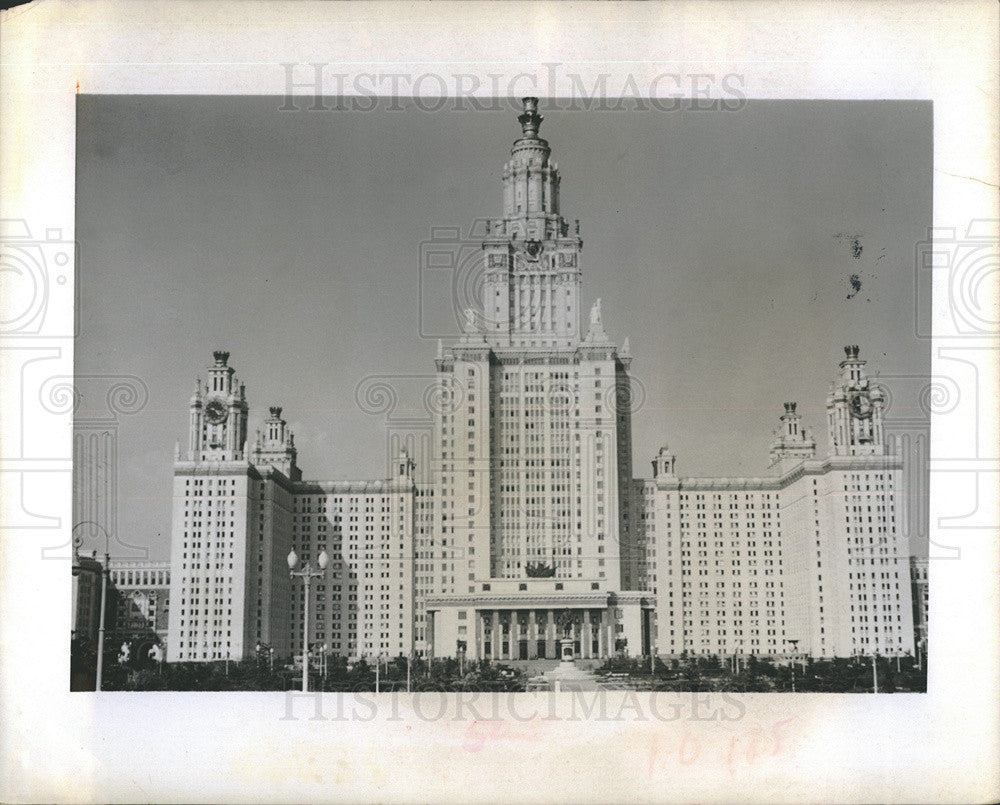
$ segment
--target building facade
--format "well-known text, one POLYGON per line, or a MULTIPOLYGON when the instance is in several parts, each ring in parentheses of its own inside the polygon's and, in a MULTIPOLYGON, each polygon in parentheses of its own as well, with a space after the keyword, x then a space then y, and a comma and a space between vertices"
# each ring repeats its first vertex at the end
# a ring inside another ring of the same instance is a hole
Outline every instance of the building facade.
POLYGON ((221 351, 191 399, 187 450, 175 460, 169 659, 202 661, 244 657, 263 644, 286 656, 308 643, 348 657, 414 654, 512 660, 556 658, 558 640, 570 637, 580 658, 597 660, 616 653, 678 655, 687 653, 836 656, 913 652, 913 630, 908 561, 895 506, 901 462, 886 450, 883 391, 869 380, 857 347, 849 347, 827 401, 829 454, 821 459, 794 403, 786 403, 770 454, 770 468, 758 478, 683 478, 667 447, 654 458, 652 479, 633 478, 629 339, 615 345, 604 330, 600 299, 581 318, 582 242, 579 225, 562 215, 560 171, 541 129, 536 99, 525 98, 518 137, 501 172, 501 217, 490 221, 482 245, 482 307, 466 311, 462 336, 437 348, 433 434, 418 466, 401 450, 387 479, 347 482, 303 481, 292 436, 276 406, 251 445, 245 391, 221 351), (311 586, 306 626, 304 590, 290 580, 285 558, 292 549, 306 562, 325 551, 331 560, 326 575, 311 586))
POLYGON ((661 655, 700 654, 806 655, 818 657, 914 653, 914 641, 907 546, 899 528, 895 494, 900 484, 901 460, 887 453, 883 426, 884 400, 882 391, 869 380, 857 346, 849 346, 827 401, 830 454, 817 459, 815 441, 803 426, 795 403, 786 403, 771 451, 771 473, 760 477, 728 478, 684 478, 677 476, 674 456, 664 447, 654 462, 654 479, 644 485, 643 542, 646 580, 657 594, 657 650, 661 655))
POLYGON ((165 646, 167 642, 170 598, 170 561, 115 560, 111 559, 108 565, 109 584, 113 592, 114 608, 110 625, 116 638, 133 642, 137 651, 155 645, 165 646))
POLYGON ((531 659, 554 656, 556 635, 572 634, 584 657, 607 656, 624 643, 627 620, 632 653, 640 653, 643 618, 649 618, 651 602, 638 595, 625 617, 619 546, 631 540, 628 504, 632 482, 631 424, 628 404, 630 355, 610 341, 604 330, 599 299, 591 310, 585 334, 581 326, 582 241, 579 224, 566 221, 561 211, 559 170, 547 141, 538 136, 542 119, 535 100, 528 98, 518 119, 523 130, 502 170, 502 217, 491 221, 482 248, 483 308, 467 311, 463 338, 446 349, 440 346, 436 364, 440 410, 435 422, 435 537, 439 540, 437 566, 424 602, 425 649, 434 656, 466 652, 473 658, 531 659))
POLYGON ((279 657, 301 652, 304 642, 352 657, 408 653, 413 643, 413 545, 415 489, 411 461, 402 455, 395 478, 376 481, 303 481, 292 433, 275 405, 251 445, 247 437, 247 400, 244 386, 237 381, 227 352, 217 351, 204 384, 199 377, 190 404, 188 450, 183 456, 178 445, 174 468, 174 502, 171 565, 172 570, 167 655, 169 661, 208 661, 251 657, 260 646, 272 647, 279 657), (305 590, 290 578, 287 557, 293 549, 302 561, 314 563, 323 550, 331 557, 326 576, 310 586, 308 632, 304 626, 305 590))
POLYGON ((929 561, 927 557, 911 556, 910 561, 910 575, 913 610, 914 632, 918 656, 926 657, 928 641, 929 587, 929 561))

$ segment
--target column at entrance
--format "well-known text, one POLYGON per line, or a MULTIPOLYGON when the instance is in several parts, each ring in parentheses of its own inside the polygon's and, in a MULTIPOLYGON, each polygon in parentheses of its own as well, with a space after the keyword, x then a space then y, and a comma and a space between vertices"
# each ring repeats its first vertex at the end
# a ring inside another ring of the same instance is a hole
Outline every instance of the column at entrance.
POLYGON ((472 647, 474 652, 473 657, 477 661, 483 658, 482 635, 483 628, 481 612, 478 610, 474 610, 474 643, 472 647))
POLYGON ((605 626, 606 622, 606 610, 602 609, 599 613, 598 623, 597 627, 598 631, 598 655, 600 659, 605 659, 608 655, 607 651, 605 626))
POLYGON ((491 627, 491 660, 497 660, 500 656, 500 649, 499 645, 501 637, 500 618, 500 613, 497 609, 492 612, 491 627))
POLYGON ((546 617, 545 636, 546 646, 545 650, 546 658, 557 658, 555 643, 555 623, 553 610, 546 610, 546 617))
POLYGON ((532 660, 537 659, 537 644, 538 646, 536 613, 534 609, 530 609, 528 617, 528 658, 532 660))
POLYGON ((592 637, 592 629, 589 609, 585 609, 583 613, 583 622, 581 632, 581 655, 583 659, 591 659, 592 637))
POLYGON ((434 648, 434 611, 425 611, 425 648, 428 659, 432 659, 435 655, 434 648))
POLYGON ((515 610, 511 610, 508 617, 509 629, 508 652, 508 658, 514 660, 518 658, 519 634, 520 625, 519 622, 519 613, 515 610))

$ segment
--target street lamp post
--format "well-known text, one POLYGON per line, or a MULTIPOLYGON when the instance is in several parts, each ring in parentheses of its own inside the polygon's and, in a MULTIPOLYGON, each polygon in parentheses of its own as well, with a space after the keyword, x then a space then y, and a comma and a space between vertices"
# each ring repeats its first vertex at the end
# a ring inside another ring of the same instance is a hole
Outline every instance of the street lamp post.
MULTIPOLYGON (((80 522, 73 527, 73 531, 84 525, 96 526, 104 533, 106 546, 102 570, 101 597, 98 636, 98 648, 96 662, 96 690, 100 691, 102 687, 103 662, 105 631, 107 590, 109 571, 109 561, 110 537, 106 529, 97 522, 88 520, 80 522)), ((79 539, 73 537, 74 555, 79 547, 79 539)))
POLYGON ((287 560, 291 577, 302 577, 304 585, 304 608, 302 670, 302 692, 308 692, 309 628, 309 598, 311 579, 323 577, 328 563, 328 557, 325 551, 321 552, 317 561, 319 568, 314 570, 308 561, 300 570, 294 570, 300 560, 293 549, 288 555, 287 560))
POLYGON ((878 694, 877 662, 877 650, 873 652, 872 658, 873 680, 873 694, 878 694))
POLYGON ((109 553, 109 548, 106 542, 102 574, 100 612, 98 639, 98 650, 96 664, 96 690, 100 691, 102 687, 103 659, 105 634, 106 607, 108 575, 109 553))

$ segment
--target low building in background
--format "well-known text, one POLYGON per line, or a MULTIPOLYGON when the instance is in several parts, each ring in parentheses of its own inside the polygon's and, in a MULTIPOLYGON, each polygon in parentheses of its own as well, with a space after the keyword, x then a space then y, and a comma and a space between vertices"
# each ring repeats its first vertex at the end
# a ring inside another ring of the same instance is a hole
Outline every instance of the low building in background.
POLYGON ((165 648, 167 640, 170 596, 170 561, 144 561, 111 559, 109 563, 109 579, 113 594, 113 608, 109 621, 108 628, 113 630, 115 640, 119 643, 131 642, 134 652, 147 652, 155 643, 165 648))
POLYGON ((922 657, 926 658, 928 642, 929 580, 929 561, 927 557, 910 556, 910 577, 912 594, 913 618, 916 647, 922 657))
POLYGON ((71 640, 96 646, 100 623, 100 600, 102 585, 101 575, 103 566, 94 552, 92 556, 81 556, 74 549, 72 571, 72 587, 71 640))

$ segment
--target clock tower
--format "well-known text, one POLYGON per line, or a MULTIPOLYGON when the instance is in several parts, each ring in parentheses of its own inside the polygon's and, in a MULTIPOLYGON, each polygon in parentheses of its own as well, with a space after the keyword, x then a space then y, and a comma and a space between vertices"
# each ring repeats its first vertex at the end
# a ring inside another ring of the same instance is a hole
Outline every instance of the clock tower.
POLYGON ((248 407, 243 384, 237 381, 234 369, 228 365, 229 351, 214 351, 214 362, 208 369, 208 382, 203 385, 200 378, 197 380, 195 392, 190 401, 189 461, 237 461, 246 459, 247 421, 248 407))
POLYGON ((831 387, 827 400, 830 453, 840 456, 884 455, 884 435, 883 418, 885 403, 884 394, 878 385, 872 384, 865 371, 866 361, 859 358, 859 347, 854 345, 844 347, 846 358, 840 362, 840 377, 831 387))

